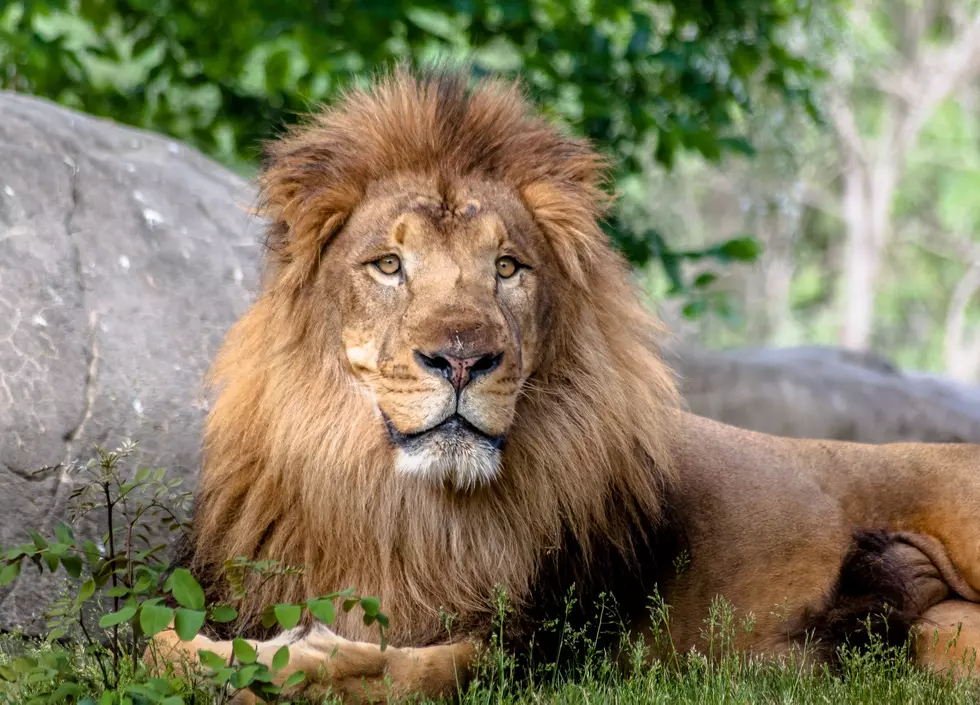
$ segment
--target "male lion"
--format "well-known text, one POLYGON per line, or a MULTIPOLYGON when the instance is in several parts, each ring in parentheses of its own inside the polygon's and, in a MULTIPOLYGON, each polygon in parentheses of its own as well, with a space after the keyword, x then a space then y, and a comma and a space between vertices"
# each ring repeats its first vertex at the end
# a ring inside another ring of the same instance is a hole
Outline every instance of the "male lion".
MULTIPOLYGON (((271 147, 260 181, 270 245, 262 294, 229 334, 214 368, 219 392, 207 423, 204 462, 187 560, 215 600, 230 600, 220 575, 224 561, 239 556, 306 566, 296 579, 255 582, 239 605, 241 626, 250 637, 270 638, 259 622, 263 605, 304 599, 350 586, 379 597, 390 618, 390 648, 382 652, 356 613, 341 614, 332 631, 306 626, 258 645, 265 660, 283 643, 293 644, 289 670, 307 671, 307 695, 331 689, 348 697, 451 693, 465 680, 494 615, 496 585, 505 589, 512 612, 508 641, 521 645, 540 618, 555 614, 573 582, 585 607, 601 592, 611 593, 629 627, 642 634, 655 587, 670 605, 669 632, 675 648, 709 650, 701 629, 712 600, 721 595, 755 627, 737 635, 739 648, 778 657, 803 648, 812 663, 830 660, 843 639, 859 638, 865 617, 894 640, 917 634, 915 658, 930 669, 966 672, 960 660, 980 643, 980 447, 964 445, 899 444, 879 446, 777 438, 732 428, 685 413, 654 341, 659 329, 637 301, 626 266, 601 232, 603 162, 584 141, 565 135, 532 112, 517 87, 489 79, 470 90, 464 73, 415 74, 399 69, 367 90, 357 90, 271 147), (440 612, 455 615, 450 639, 440 612), (951 650, 944 646, 961 624, 962 632, 951 650)), ((156 640, 171 659, 204 646, 230 654, 228 642, 181 642, 169 631, 156 640)))

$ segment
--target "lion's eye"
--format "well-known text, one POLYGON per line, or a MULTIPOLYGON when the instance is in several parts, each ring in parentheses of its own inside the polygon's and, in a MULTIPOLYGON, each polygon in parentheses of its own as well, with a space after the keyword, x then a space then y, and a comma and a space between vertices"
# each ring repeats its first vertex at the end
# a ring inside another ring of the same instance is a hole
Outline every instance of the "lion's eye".
POLYGON ((512 278, 519 268, 519 264, 513 257, 505 256, 497 259, 496 264, 497 275, 504 279, 512 278))
POLYGON ((400 259, 397 255, 391 254, 380 258, 372 263, 381 273, 388 275, 393 275, 399 272, 401 268, 401 263, 400 259))

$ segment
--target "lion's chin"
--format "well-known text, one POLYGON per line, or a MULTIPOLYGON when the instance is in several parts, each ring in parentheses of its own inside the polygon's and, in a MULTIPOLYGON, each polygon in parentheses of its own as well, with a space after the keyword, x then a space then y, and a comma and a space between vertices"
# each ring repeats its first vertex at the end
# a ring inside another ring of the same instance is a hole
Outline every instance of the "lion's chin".
POLYGON ((407 434, 398 431, 384 412, 380 412, 392 443, 396 448, 395 471, 441 486, 449 485, 457 490, 466 491, 493 482, 500 472, 501 454, 505 440, 504 436, 490 436, 459 414, 455 414, 427 430, 407 434))
POLYGON ((409 446, 397 447, 395 465, 396 471, 442 486, 449 484, 455 489, 465 491, 493 482, 500 472, 501 456, 500 449, 486 439, 473 434, 452 434, 432 433, 424 439, 417 440, 409 446))

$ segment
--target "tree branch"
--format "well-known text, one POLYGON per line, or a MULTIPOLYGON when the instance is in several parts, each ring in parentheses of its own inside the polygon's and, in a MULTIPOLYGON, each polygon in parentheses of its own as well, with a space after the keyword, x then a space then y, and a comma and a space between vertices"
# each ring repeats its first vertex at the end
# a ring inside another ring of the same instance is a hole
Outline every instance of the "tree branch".
POLYGON ((911 147, 925 122, 939 105, 945 100, 960 86, 972 80, 980 71, 980 14, 961 25, 953 41, 937 50, 922 52, 918 61, 906 68, 907 74, 904 79, 908 85, 902 90, 907 94, 901 97, 909 107, 905 118, 896 127, 896 147, 904 152, 911 147))
POLYGON ((827 113, 830 118, 842 152, 848 157, 854 159, 862 165, 866 164, 866 148, 853 111, 840 94, 836 93, 830 97, 827 107, 827 113))

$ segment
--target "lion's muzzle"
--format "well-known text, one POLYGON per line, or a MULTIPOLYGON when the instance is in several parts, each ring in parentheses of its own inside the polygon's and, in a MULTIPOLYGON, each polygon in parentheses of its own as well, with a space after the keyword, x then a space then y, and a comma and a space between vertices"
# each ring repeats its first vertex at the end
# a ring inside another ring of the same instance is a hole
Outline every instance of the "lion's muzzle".
POLYGON ((440 386, 431 393, 432 398, 443 397, 442 412, 432 416, 415 428, 403 428, 382 409, 382 414, 390 440, 398 450, 396 469, 402 472, 439 482, 449 481, 458 488, 468 488, 492 481, 498 474, 507 425, 499 423, 500 406, 504 405, 509 420, 513 403, 510 393, 500 397, 500 377, 507 376, 507 355, 492 348, 488 350, 470 345, 458 345, 452 348, 443 347, 433 351, 416 348, 412 350, 412 356, 422 377, 440 386))
POLYGON ((382 411, 382 417, 385 423, 390 439, 399 447, 408 451, 414 450, 424 444, 427 439, 434 435, 440 435, 457 439, 465 435, 469 434, 482 438, 494 449, 500 450, 504 447, 505 436, 501 435, 494 436, 487 433, 477 427, 460 414, 454 414, 436 425, 422 431, 411 433, 403 433, 397 430, 386 415, 382 411))
POLYGON ((461 357, 446 351, 427 354, 415 349, 413 353, 415 359, 421 368, 427 372, 447 379, 459 395, 463 388, 478 377, 489 374, 499 366, 503 356, 502 352, 485 353, 475 356, 461 357))

